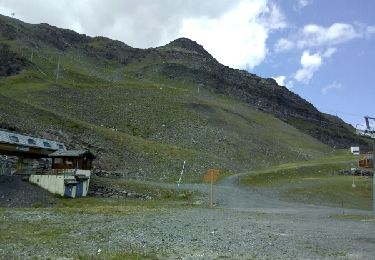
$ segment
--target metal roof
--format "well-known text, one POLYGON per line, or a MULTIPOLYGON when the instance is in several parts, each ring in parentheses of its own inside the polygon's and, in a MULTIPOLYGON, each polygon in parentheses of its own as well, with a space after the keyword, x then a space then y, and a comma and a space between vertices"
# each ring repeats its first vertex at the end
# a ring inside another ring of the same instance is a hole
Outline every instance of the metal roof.
POLYGON ((40 148, 59 151, 57 150, 66 150, 66 146, 62 143, 46 139, 34 137, 29 135, 17 133, 2 129, 0 129, 0 143, 2 143, 18 145, 30 147, 40 148))
POLYGON ((86 150, 67 150, 63 151, 57 151, 50 154, 49 153, 49 157, 78 157, 84 155, 92 155, 90 156, 94 157, 92 153, 86 150))

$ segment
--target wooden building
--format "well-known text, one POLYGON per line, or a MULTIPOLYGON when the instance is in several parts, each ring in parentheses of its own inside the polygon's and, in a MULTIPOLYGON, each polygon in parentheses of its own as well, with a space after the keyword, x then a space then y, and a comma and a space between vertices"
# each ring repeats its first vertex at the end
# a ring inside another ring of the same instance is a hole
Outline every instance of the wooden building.
POLYGON ((91 170, 92 164, 93 159, 95 158, 93 154, 91 152, 83 150, 68 150, 64 151, 57 151, 48 155, 50 156, 48 157, 52 158, 52 169, 58 170, 59 169, 72 169, 87 170, 91 170))

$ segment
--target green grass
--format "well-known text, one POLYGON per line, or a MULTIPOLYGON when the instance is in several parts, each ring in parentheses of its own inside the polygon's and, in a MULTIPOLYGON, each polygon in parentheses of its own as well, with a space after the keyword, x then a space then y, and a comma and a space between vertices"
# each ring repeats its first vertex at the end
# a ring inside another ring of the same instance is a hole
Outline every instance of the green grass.
POLYGON ((333 151, 333 154, 317 159, 290 163, 286 163, 274 166, 261 168, 253 171, 241 179, 241 183, 245 185, 262 186, 273 185, 285 180, 290 180, 296 178, 310 177, 313 175, 325 175, 332 174, 337 170, 355 166, 358 159, 359 158, 352 155, 348 152, 344 150, 333 151))
POLYGON ((294 201, 298 201, 310 204, 325 205, 347 208, 351 208, 367 210, 372 210, 372 179, 365 177, 339 176, 323 176, 321 177, 314 177, 301 179, 293 183, 295 187, 288 188, 287 190, 282 193, 282 197, 288 200, 294 201), (355 188, 352 188, 353 180, 355 184, 355 188))
POLYGON ((342 215, 333 215, 329 217, 334 218, 345 220, 351 220, 365 222, 375 222, 375 218, 374 216, 360 215, 340 214, 342 215))
POLYGON ((132 252, 108 252, 104 251, 94 255, 78 255, 77 259, 80 260, 108 260, 106 259, 115 260, 125 260, 123 259, 130 260, 153 259, 158 259, 156 255, 151 253, 145 254, 138 253, 132 252))
MULTIPOLYGON (((185 182, 200 182, 207 169, 218 168, 231 173, 288 162, 318 158, 329 152, 329 148, 318 141, 270 115, 253 109, 239 100, 218 94, 202 86, 197 94, 197 85, 189 81, 166 78, 155 71, 153 66, 162 64, 160 57, 149 57, 125 66, 114 59, 110 60, 95 55, 91 56, 79 48, 72 47, 62 52, 42 42, 37 51, 25 43, 20 52, 19 41, 13 41, 11 45, 13 50, 28 60, 34 52, 33 65, 18 75, 0 79, 0 105, 3 121, 19 127, 22 131, 44 136, 48 131, 48 138, 58 138, 72 149, 70 142, 77 146, 73 138, 79 141, 80 147, 91 147, 101 153, 95 163, 108 170, 146 172, 149 179, 170 182, 175 181, 183 161, 188 161, 184 177, 185 182), (60 61, 60 78, 56 84, 54 75, 58 58, 60 61), (56 132, 64 132, 61 137, 56 132), (113 81, 117 73, 118 79, 113 81)), ((98 38, 92 42, 92 48, 99 50, 105 49, 106 40, 98 38)))
POLYGON ((97 185, 104 187, 112 187, 118 190, 125 190, 129 192, 135 192, 145 194, 149 194, 153 198, 159 200, 165 200, 169 201, 178 200, 188 200, 193 199, 194 196, 199 194, 194 192, 186 191, 182 191, 177 193, 175 187, 174 189, 168 188, 163 188, 153 185, 148 184, 150 183, 139 181, 133 180, 129 180, 122 178, 112 178, 104 177, 106 178, 97 177, 93 177, 92 180, 97 185))
POLYGON ((225 171, 220 171, 218 176, 216 182, 219 182, 228 177, 234 174, 233 172, 225 171))
MULTIPOLYGON (((90 133, 102 148, 111 147, 111 156, 106 157, 105 163, 113 170, 112 166, 122 161, 127 165, 132 165, 139 160, 133 157, 140 157, 147 162, 145 166, 130 166, 134 169, 154 167, 153 175, 149 174, 150 178, 174 181, 171 174, 178 172, 182 161, 187 161, 191 170, 185 176, 191 181, 199 181, 207 168, 219 168, 225 171, 237 172, 251 167, 258 166, 265 161, 270 165, 288 161, 305 160, 321 156, 329 149, 317 141, 269 115, 254 110, 245 105, 220 96, 195 97, 188 89, 175 88, 171 85, 165 85, 161 89, 152 83, 142 85, 132 84, 113 87, 101 86, 86 88, 77 88, 69 86, 54 86, 43 83, 21 84, 9 83, 0 84, 0 94, 19 104, 17 111, 13 110, 11 106, 3 103, 4 112, 21 122, 28 118, 32 119, 30 126, 36 125, 41 128, 55 128, 79 136, 85 133, 90 133), (120 154, 124 150, 132 154, 130 158, 120 154), (116 127, 118 131, 112 131, 110 127, 116 127), (95 101, 91 97, 98 97, 95 101)), ((82 137, 82 141, 87 137, 82 137)))
POLYGON ((115 215, 126 215, 139 213, 156 212, 161 212, 162 208, 168 206, 168 202, 157 200, 145 201, 126 199, 98 198, 90 197, 81 198, 69 199, 61 198, 58 203, 56 207, 50 210, 57 213, 66 214, 92 214, 115 215))
MULTIPOLYGON (((68 225, 56 225, 56 223, 47 220, 41 219, 32 222, 25 220, 18 220, 12 219, 11 222, 1 219, 0 220, 0 225, 1 229, 0 236, 0 243, 19 243, 27 245, 37 245, 41 243, 45 243, 48 241, 53 241, 63 237, 73 228, 68 225)), ((23 209, 18 211, 26 212, 28 211, 23 209)))
POLYGON ((325 205, 339 207, 370 210, 372 206, 372 179, 365 177, 346 176, 338 175, 338 171, 344 169, 349 169, 356 165, 357 158, 344 151, 335 154, 335 155, 318 160, 303 162, 283 164, 278 166, 256 171, 241 179, 241 183, 244 185, 260 187, 266 189, 275 190, 283 200, 301 202, 310 204, 325 205), (351 187, 354 181, 355 187, 351 187))

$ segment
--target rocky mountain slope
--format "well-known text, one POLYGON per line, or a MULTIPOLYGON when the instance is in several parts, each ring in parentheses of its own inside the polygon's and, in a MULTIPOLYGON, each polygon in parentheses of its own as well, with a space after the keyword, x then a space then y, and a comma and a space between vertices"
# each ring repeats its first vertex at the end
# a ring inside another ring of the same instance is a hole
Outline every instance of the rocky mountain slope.
POLYGON ((237 171, 280 162, 305 159, 322 155, 330 150, 327 145, 334 147, 346 147, 357 141, 351 127, 343 122, 319 112, 314 106, 270 79, 264 79, 244 71, 231 69, 219 63, 196 42, 182 38, 161 47, 148 49, 133 48, 121 42, 102 37, 91 37, 45 24, 32 25, 0 15, 0 124, 26 132, 63 141, 71 148, 89 148, 98 154, 97 167, 131 173, 136 172, 144 177, 171 178, 171 173, 178 173, 184 160, 188 161, 188 176, 197 179, 207 167, 216 167, 231 171, 237 171))

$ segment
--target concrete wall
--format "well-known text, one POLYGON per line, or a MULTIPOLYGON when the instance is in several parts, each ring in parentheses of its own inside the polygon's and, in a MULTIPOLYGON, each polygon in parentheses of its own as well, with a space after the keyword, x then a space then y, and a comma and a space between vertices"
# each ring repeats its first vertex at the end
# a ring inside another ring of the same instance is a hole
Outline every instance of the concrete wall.
POLYGON ((86 177, 90 177, 91 173, 91 171, 89 170, 83 170, 77 169, 76 171, 75 169, 75 174, 78 175, 85 175, 86 177))
POLYGON ((65 189, 64 176, 64 175, 32 175, 28 178, 30 182, 36 184, 41 187, 51 192, 51 193, 58 194, 62 196, 64 196, 65 189))
POLYGON ((69 174, 43 175, 38 175, 36 174, 30 175, 29 180, 32 183, 36 184, 52 193, 57 194, 63 196, 67 193, 72 194, 68 197, 77 197, 75 196, 83 197, 87 196, 90 180, 91 170, 71 170, 69 174), (70 185, 70 189, 65 183, 66 180, 71 180, 75 181, 76 179, 75 175, 85 176, 87 178, 81 179, 77 177, 78 185, 80 185, 78 195, 77 193, 77 189, 76 185, 70 185))

